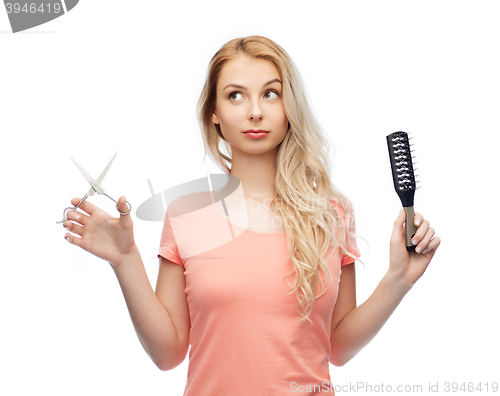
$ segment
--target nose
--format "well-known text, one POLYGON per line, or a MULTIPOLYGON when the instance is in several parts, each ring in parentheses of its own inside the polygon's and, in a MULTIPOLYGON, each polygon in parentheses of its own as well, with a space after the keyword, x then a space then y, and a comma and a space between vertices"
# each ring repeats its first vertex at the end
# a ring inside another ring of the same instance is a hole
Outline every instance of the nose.
POLYGON ((251 106, 249 113, 249 119, 252 120, 262 120, 263 116, 263 113, 258 101, 254 101, 251 106))

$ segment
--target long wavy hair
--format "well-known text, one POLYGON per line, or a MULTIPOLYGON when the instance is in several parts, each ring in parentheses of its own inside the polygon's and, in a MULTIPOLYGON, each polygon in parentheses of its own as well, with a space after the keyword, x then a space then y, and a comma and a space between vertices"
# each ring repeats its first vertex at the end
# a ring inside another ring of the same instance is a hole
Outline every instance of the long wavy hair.
POLYGON ((212 122, 212 115, 215 110, 217 83, 223 67, 228 62, 242 55, 272 62, 278 70, 283 85, 282 96, 285 114, 289 122, 287 133, 277 150, 275 183, 277 195, 270 205, 271 209, 278 213, 285 230, 290 258, 295 269, 283 279, 296 274, 294 285, 290 285, 298 300, 297 309, 303 317, 301 320, 307 320, 312 323, 309 316, 313 309, 315 300, 325 293, 331 281, 331 274, 327 264, 335 252, 335 245, 346 255, 356 258, 345 249, 347 235, 356 236, 348 231, 353 219, 353 210, 348 199, 331 183, 331 167, 328 155, 330 148, 323 130, 315 119, 308 103, 306 91, 301 77, 291 58, 283 48, 268 38, 260 36, 249 36, 231 40, 221 47, 210 61, 206 80, 197 107, 197 117, 202 131, 206 157, 207 152, 212 160, 227 174, 231 174, 231 145, 224 139, 219 126, 212 122), (345 219, 336 211, 339 206, 344 213, 345 219), (321 278, 320 272, 328 276, 321 278), (324 258, 330 249, 331 254, 324 258), (328 281, 325 287, 326 277, 328 281), (318 290, 320 283, 322 288, 318 290))

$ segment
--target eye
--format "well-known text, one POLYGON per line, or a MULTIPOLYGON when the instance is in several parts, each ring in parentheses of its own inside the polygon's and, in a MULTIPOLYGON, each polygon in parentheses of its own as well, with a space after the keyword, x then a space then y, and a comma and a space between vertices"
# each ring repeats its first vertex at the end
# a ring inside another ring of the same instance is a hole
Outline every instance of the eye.
POLYGON ((236 91, 229 94, 229 99, 236 100, 237 100, 236 97, 238 95, 243 95, 239 92, 236 91))
POLYGON ((264 96, 265 98, 270 99, 274 99, 278 97, 279 97, 279 96, 278 92, 277 92, 273 90, 271 91, 267 91, 265 95, 264 96), (274 94, 277 96, 273 98, 268 96, 270 94, 274 94))

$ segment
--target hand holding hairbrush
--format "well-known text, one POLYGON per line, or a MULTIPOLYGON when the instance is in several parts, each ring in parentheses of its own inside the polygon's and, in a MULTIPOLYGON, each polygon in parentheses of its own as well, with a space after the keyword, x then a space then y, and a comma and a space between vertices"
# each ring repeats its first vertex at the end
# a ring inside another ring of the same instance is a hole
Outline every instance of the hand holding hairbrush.
POLYGON ((394 186, 397 193, 401 201, 406 214, 405 229, 405 235, 406 247, 408 251, 414 251, 415 247, 412 243, 412 239, 418 229, 414 224, 414 198, 416 187, 414 171, 408 136, 406 132, 400 131, 387 135, 387 142, 392 171, 394 186))

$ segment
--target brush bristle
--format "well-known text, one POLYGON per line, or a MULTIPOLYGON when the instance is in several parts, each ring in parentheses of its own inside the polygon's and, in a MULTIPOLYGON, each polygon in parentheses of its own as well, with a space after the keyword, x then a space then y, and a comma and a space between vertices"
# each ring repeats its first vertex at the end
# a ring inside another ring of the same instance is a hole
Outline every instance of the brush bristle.
POLYGON ((395 132, 390 138, 390 143, 392 148, 394 165, 393 171, 396 173, 394 174, 395 180, 395 187, 402 192, 416 189, 416 184, 414 175, 412 150, 410 148, 409 140, 406 132, 395 132))

